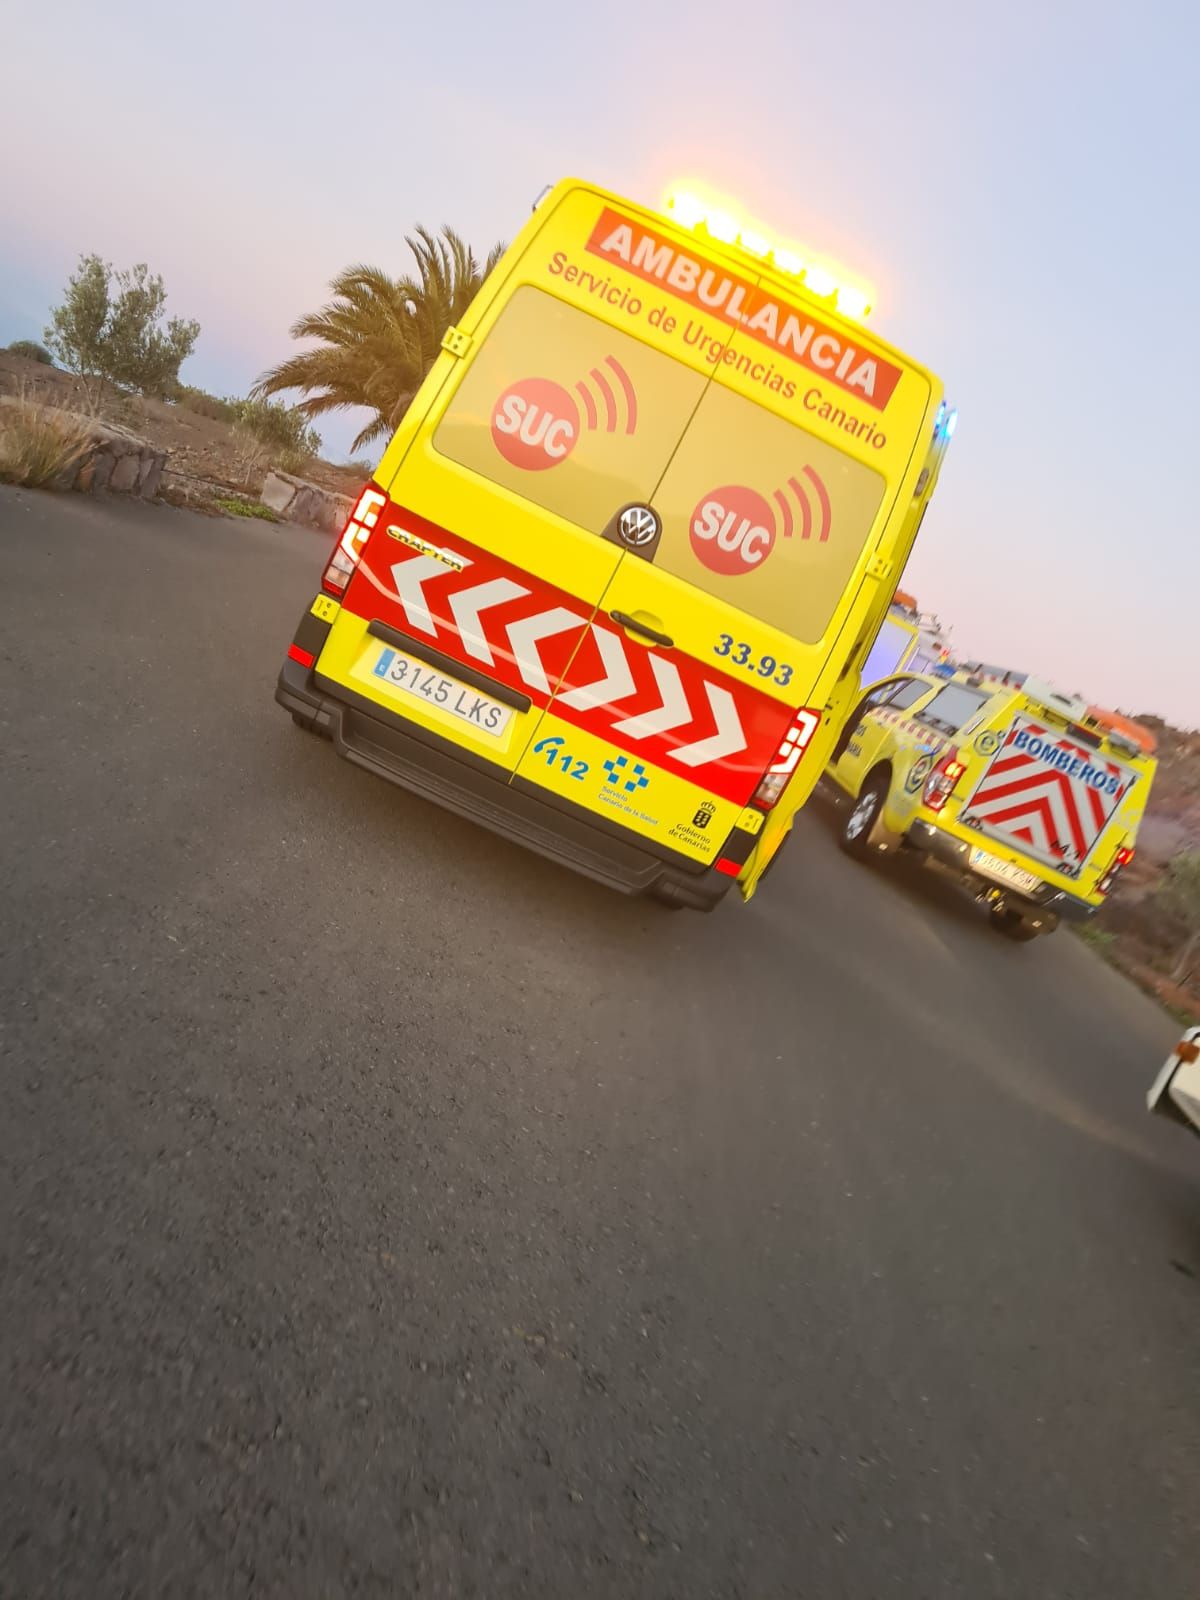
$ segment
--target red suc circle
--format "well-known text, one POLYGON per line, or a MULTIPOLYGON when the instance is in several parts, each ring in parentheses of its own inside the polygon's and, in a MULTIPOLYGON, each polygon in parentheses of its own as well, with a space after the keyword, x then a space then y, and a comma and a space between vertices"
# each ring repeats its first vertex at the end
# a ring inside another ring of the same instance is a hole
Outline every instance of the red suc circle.
POLYGON ((516 381, 504 391, 494 406, 491 419, 492 438, 501 455, 514 466, 527 470, 543 470, 557 465, 568 456, 578 440, 580 429, 578 410, 570 393, 561 385, 551 379, 534 377, 516 381))
POLYGON ((726 485, 715 489, 701 498, 693 513, 690 524, 691 545, 696 556, 708 569, 725 576, 738 576, 758 570, 770 554, 775 541, 775 523, 771 506, 764 496, 744 485, 726 485))

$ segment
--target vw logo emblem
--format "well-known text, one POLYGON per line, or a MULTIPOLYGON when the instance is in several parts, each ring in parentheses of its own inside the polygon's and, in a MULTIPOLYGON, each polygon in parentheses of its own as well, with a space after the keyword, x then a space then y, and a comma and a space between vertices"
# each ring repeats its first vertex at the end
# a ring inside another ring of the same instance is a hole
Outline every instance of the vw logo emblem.
POLYGON ((618 529, 621 540, 631 548, 643 548, 657 538, 660 528, 658 516, 650 507, 643 505, 634 505, 626 508, 619 514, 618 529))

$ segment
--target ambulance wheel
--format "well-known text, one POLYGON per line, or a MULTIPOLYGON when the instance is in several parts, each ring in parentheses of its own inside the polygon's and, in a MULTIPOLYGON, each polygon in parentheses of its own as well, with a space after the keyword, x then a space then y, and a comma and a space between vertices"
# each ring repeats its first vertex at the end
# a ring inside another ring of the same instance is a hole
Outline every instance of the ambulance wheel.
POLYGON ((840 846, 847 853, 859 859, 865 859, 871 854, 871 839, 882 811, 888 785, 886 777, 881 774, 870 779, 854 802, 843 823, 839 839, 840 846))
POLYGON ((1004 936, 1016 942, 1030 942, 1044 932, 1050 932, 1056 924, 1055 919, 1036 920, 1021 912, 1007 907, 1002 909, 992 911, 991 916, 992 926, 1004 936))

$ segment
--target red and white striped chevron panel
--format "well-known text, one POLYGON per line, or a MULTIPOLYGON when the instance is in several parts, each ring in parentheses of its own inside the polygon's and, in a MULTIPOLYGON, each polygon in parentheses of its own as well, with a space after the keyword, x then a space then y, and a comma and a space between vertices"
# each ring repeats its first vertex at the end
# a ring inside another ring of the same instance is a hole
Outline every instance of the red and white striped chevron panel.
POLYGON ((528 695, 541 708, 553 701, 555 714, 666 770, 672 771, 733 802, 745 804, 774 757, 794 712, 788 705, 677 650, 645 647, 580 599, 390 503, 383 509, 344 599, 345 609, 365 618, 380 620, 528 695))
POLYGON ((1028 716, 1018 715, 972 796, 964 804, 963 821, 1027 846, 1050 860, 1077 870, 1084 862, 1136 775, 1119 763, 1028 716))

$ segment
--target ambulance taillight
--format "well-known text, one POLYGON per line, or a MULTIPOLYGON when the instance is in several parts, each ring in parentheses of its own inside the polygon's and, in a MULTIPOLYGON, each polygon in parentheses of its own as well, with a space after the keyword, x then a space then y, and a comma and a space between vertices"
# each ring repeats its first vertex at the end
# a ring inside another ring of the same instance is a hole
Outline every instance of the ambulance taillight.
POLYGON ((967 768, 960 760, 957 748, 952 747, 934 768, 926 782, 924 792, 924 803, 931 810, 940 813, 967 768))
POLYGON ((820 723, 820 713, 808 708, 801 708, 796 712, 771 765, 762 779, 753 797, 752 804, 759 810, 770 811, 778 802, 820 723))
POLYGON ((378 519, 380 510, 386 503, 386 496, 379 490, 369 486, 363 490, 340 537, 322 577, 322 586, 326 592, 340 599, 344 593, 361 557, 363 548, 378 519))

